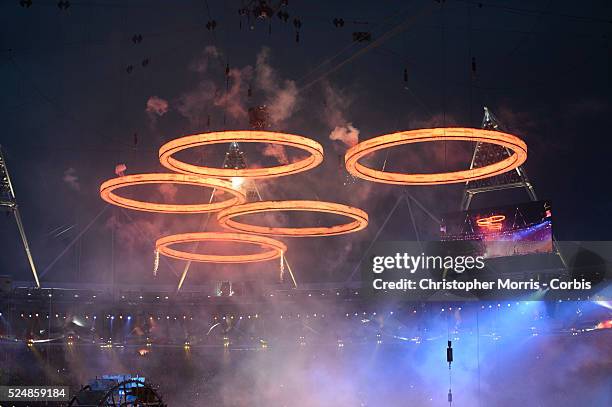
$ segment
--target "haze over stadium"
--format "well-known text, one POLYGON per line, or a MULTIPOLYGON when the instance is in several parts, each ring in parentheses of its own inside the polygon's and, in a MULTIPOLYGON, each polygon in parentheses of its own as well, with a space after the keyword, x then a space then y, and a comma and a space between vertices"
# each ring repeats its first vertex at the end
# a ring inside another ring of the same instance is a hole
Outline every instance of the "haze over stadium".
POLYGON ((98 1, 12 0, 1 3, 0 73, 3 85, 0 100, 4 130, 0 139, 0 207, 7 212, 0 220, 0 402, 34 406, 24 399, 4 400, 3 386, 68 386, 69 397, 46 405, 255 406, 541 406, 610 405, 612 315, 610 277, 611 196, 605 185, 610 164, 605 136, 612 107, 610 73, 612 7, 606 2, 552 2, 447 0, 302 2, 298 1, 98 1), (484 259, 484 267, 459 271, 447 265, 403 270, 437 288, 404 293, 372 292, 372 278, 393 282, 407 276, 373 269, 377 259, 396 255, 484 259), (493 281, 517 282, 516 288, 457 290, 442 287, 442 282, 493 281), (550 282, 556 278, 568 284, 558 289, 550 282))

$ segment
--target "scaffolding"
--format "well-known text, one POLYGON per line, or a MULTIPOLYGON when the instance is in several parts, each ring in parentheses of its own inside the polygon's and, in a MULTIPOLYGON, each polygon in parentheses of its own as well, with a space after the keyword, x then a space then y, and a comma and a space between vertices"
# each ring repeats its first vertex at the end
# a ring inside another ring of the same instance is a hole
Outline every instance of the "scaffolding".
POLYGON ((14 215, 29 263, 36 285, 39 289, 41 286, 30 248, 28 242, 14 191, 7 166, 5 156, 0 145, 0 208, 1 208, 11 211, 14 215))
MULTIPOLYGON (((509 189, 520 188, 524 188, 532 202, 537 201, 537 197, 534 188, 530 182, 526 172, 523 166, 519 166, 513 170, 496 176, 478 180, 466 182, 460 209, 464 211, 468 210, 473 198, 476 194, 509 189)), ((471 162, 470 169, 479 168, 497 162, 504 160, 512 155, 512 151, 505 147, 489 143, 477 142, 471 162)), ((486 130, 505 131, 498 120, 492 112, 485 106, 484 109, 484 115, 481 127, 486 130)))

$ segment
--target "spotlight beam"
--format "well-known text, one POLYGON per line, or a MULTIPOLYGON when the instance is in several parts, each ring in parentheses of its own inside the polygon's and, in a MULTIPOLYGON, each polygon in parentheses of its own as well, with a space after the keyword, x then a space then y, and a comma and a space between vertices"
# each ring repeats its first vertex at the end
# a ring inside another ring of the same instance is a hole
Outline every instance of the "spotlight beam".
POLYGON ((41 278, 50 271, 55 264, 62 258, 64 254, 68 252, 71 247, 83 236, 100 217, 108 208, 110 205, 106 204, 102 209, 90 222, 84 229, 80 231, 76 237, 67 245, 49 265, 41 272, 40 276, 41 278))

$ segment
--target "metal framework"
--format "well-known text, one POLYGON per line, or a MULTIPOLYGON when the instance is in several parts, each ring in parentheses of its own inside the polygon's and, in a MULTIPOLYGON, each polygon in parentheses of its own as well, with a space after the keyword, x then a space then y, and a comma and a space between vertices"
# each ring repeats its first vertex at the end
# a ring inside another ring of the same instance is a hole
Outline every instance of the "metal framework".
MULTIPOLYGON (((525 169, 520 165, 510 171, 490 178, 485 179, 466 181, 465 188, 461 204, 461 211, 468 210, 474 196, 479 193, 518 188, 524 188, 532 201, 536 201, 537 197, 534 189, 527 176, 525 169)), ((485 167, 491 163, 500 161, 506 159, 511 156, 512 152, 509 148, 502 146, 480 142, 476 142, 471 164, 469 169, 476 169, 485 167)), ((505 131, 493 113, 485 106, 482 124, 482 129, 496 131, 505 131)))
POLYGON ((16 221, 23 244, 28 260, 36 285, 39 289, 41 286, 38 275, 30 249, 23 224, 14 191, 9 174, 5 158, 1 146, 0 147, 0 208, 5 208, 13 213, 16 221))
MULTIPOLYGON (((228 150, 225 154, 222 167, 224 169, 244 170, 247 169, 247 161, 245 155, 237 141, 231 141, 228 150)), ((242 190, 245 194, 248 202, 263 201, 256 183, 254 179, 246 179, 242 177, 231 177, 231 181, 234 188, 242 190)), ((250 125, 253 130, 263 130, 269 127, 267 120, 267 111, 264 105, 260 107, 249 109, 250 121, 250 125)), ((281 257, 281 271, 280 278, 282 281, 284 274, 285 266, 289 273, 294 287, 297 287, 297 283, 289 262, 283 253, 281 257)), ((178 293, 181 289, 191 266, 191 261, 187 261, 181 275, 177 289, 178 293)), ((210 220, 210 212, 202 220, 199 231, 205 231, 210 220)), ((199 241, 194 244, 194 253, 199 247, 200 243, 199 241)), ((210 198, 212 201, 214 191, 210 198)))
POLYGON ((356 264, 348 278, 345 281, 345 285, 350 283, 359 270, 360 266, 369 254, 371 249, 377 243, 380 236, 393 215, 396 211, 401 203, 404 202, 407 206, 416 240, 421 244, 421 237, 416 223, 412 204, 414 204, 428 216, 436 225, 440 225, 441 221, 433 214, 407 190, 404 190, 398 197, 394 205, 388 213, 385 219, 378 229, 374 237, 370 242, 367 248, 362 252, 362 256, 356 264))
MULTIPOLYGON (((477 180, 470 180, 465 183, 465 187, 461 204, 461 211, 468 211, 473 198, 476 194, 518 188, 523 188, 527 193, 531 201, 536 201, 538 200, 535 190, 528 177, 526 172, 521 163, 511 171, 490 178, 477 180)), ((492 162, 496 162, 500 160, 508 159, 512 152, 507 146, 499 146, 478 142, 475 148, 471 164, 469 169, 478 169, 486 167, 492 162)), ((495 115, 484 105, 484 114, 481 126, 483 130, 501 131, 505 130, 495 115)), ((565 259, 557 244, 556 240, 553 235, 553 243, 555 250, 565 269, 567 267, 565 259)))
POLYGON ((398 132, 373 138, 362 142, 350 148, 345 155, 346 168, 351 174, 370 181, 392 184, 407 185, 433 185, 457 183, 482 179, 495 176, 513 170, 525 162, 527 158, 527 146, 523 141, 514 135, 492 130, 465 128, 434 128, 398 132), (480 143, 493 144, 512 151, 512 154, 498 161, 492 162, 480 167, 472 167, 466 170, 442 173, 427 173, 415 174, 399 173, 377 170, 361 164, 359 160, 377 151, 402 145, 415 143, 432 142, 437 141, 475 141, 480 143))
MULTIPOLYGON (((247 167, 245 154, 241 149, 238 142, 232 141, 229 146, 224 158, 222 168, 227 169, 244 169, 247 167)), ((262 200, 258 189, 256 183, 252 180, 245 181, 243 177, 232 177, 230 180, 234 188, 244 191, 247 201, 262 200)), ((191 266, 191 261, 187 261, 183 269, 177 289, 177 293, 181 289, 191 266)), ((201 220, 200 231, 205 231, 210 220, 210 212, 201 220)), ((194 243, 194 252, 198 250, 200 242, 194 243)), ((215 192, 213 189, 208 202, 212 202, 215 192)), ((159 258, 156 255, 156 260, 159 258)))
MULTIPOLYGON (((239 143, 234 141, 230 143, 229 148, 225 156, 222 168, 227 169, 238 169, 242 170, 247 168, 245 155, 240 147, 239 143)), ((246 196, 246 201, 251 201, 262 200, 262 199, 256 184, 253 180, 246 180, 241 177, 232 177, 231 180, 232 184, 235 188, 243 190, 246 196)))

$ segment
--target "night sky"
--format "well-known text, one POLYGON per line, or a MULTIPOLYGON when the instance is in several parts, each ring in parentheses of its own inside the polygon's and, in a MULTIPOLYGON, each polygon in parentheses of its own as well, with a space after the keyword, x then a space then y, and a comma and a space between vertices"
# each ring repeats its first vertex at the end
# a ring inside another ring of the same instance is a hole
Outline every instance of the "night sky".
MULTIPOLYGON (((483 104, 490 108, 508 130, 527 141, 529 152, 526 168, 540 198, 552 201, 555 236, 560 240, 609 240, 611 227, 612 197, 609 191, 611 90, 612 4, 606 1, 488 1, 346 1, 324 2, 289 1, 287 23, 278 18, 248 21, 237 12, 247 1, 72 1, 68 10, 59 9, 55 0, 32 0, 32 6, 23 8, 18 0, 4 0, 0 6, 0 55, 2 143, 34 257, 40 273, 105 207, 98 194, 99 183, 114 176, 115 164, 126 163, 129 174, 163 170, 157 160, 157 150, 164 142, 183 135, 206 131, 248 128, 246 108, 265 103, 273 109, 272 129, 309 136, 323 144, 327 156, 323 164, 309 173, 259 183, 264 199, 319 199, 351 204, 370 213, 370 228, 356 235, 287 241, 289 258, 299 281, 344 281, 361 250, 373 237, 400 193, 407 190, 437 216, 459 209, 462 186, 410 187, 389 186, 362 181, 343 187, 346 174, 339 159, 348 146, 340 140, 330 140, 330 134, 358 135, 360 141, 392 131, 439 126, 480 127, 483 104), (371 32, 371 42, 353 43, 352 32, 371 32), (344 27, 334 27, 333 18, 343 18, 344 27), (214 20, 217 28, 208 31, 205 24, 214 20), (228 89, 224 70, 230 66, 228 89)), ((108 208, 45 276, 41 281, 108 282, 113 261, 119 281, 152 281, 153 241, 161 235, 196 230, 202 217, 147 214, 108 208)), ((469 166, 470 146, 452 142, 445 146, 407 147, 392 151, 387 158, 388 170, 436 171, 469 166)), ((24 281, 32 279, 13 217, 0 219, 0 274, 24 281)), ((416 239, 407 207, 401 206, 380 239, 416 239)), ((186 284, 242 273, 234 267, 196 266, 186 284)), ((474 206, 515 203, 529 200, 522 191, 475 198, 474 206)), ((436 237, 438 227, 420 210, 414 209, 420 237, 436 237)), ((159 281, 175 285, 182 262, 163 261, 159 281)), ((249 162, 259 165, 271 162, 262 148, 245 148, 249 162)), ((200 160, 218 166, 223 161, 223 149, 200 151, 200 160)), ((149 188, 138 192, 158 201, 171 192, 149 188)), ((277 264, 260 264, 245 271, 278 270, 277 264)), ((181 194, 184 199, 197 200, 203 193, 189 189, 181 194)), ((372 158, 380 166, 385 154, 372 158)))

